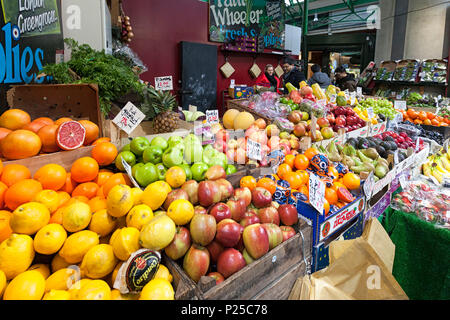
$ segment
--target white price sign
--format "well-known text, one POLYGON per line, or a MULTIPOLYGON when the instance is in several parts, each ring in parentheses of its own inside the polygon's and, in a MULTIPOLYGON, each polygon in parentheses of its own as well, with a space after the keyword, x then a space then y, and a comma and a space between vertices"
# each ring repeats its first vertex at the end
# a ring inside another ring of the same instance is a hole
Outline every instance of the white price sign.
POLYGON ((332 94, 330 97, 330 103, 335 103, 337 98, 337 95, 336 94, 332 94))
POLYGON ((247 142, 247 156, 249 159, 256 160, 262 160, 262 149, 261 144, 250 139, 248 139, 247 142))
POLYGON ((130 165, 121 157, 121 161, 123 166, 129 177, 135 187, 140 188, 139 184, 136 182, 132 174, 132 169, 130 165))
POLYGON ((312 206, 321 214, 323 214, 324 207, 325 191, 325 183, 318 178, 315 174, 311 173, 310 175, 309 186, 309 201, 312 206))
POLYGON ((130 134, 145 118, 145 114, 138 109, 135 105, 130 102, 128 102, 125 106, 117 115, 113 120, 113 121, 117 126, 128 134, 130 134))
POLYGON ((368 114, 368 118, 371 119, 375 117, 375 115, 372 107, 369 107, 367 110, 368 114))
POLYGON ((218 110, 206 110, 206 122, 211 124, 218 123, 219 121, 219 114, 218 110))
POLYGON ((375 183, 374 175, 373 170, 366 179, 363 186, 364 193, 366 197, 367 200, 371 198, 375 183))
POLYGON ((155 89, 158 90, 166 91, 173 90, 173 81, 172 76, 164 76, 160 77, 155 77, 155 89))
POLYGON ((356 88, 357 92, 357 95, 359 98, 362 97, 362 87, 358 87, 356 88))
POLYGON ((407 105, 406 101, 402 100, 397 100, 395 101, 394 102, 394 108, 396 109, 405 110, 407 109, 407 105))

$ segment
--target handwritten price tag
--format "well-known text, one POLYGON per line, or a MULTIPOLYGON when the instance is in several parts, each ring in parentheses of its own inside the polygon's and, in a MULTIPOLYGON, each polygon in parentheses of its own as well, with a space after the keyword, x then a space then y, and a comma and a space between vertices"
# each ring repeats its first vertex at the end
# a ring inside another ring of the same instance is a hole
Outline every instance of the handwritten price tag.
POLYGON ((309 200, 311 205, 321 214, 323 214, 324 207, 325 191, 325 183, 319 179, 314 173, 310 174, 309 187, 309 200))
POLYGON ((367 200, 371 198, 375 183, 374 175, 373 170, 366 179, 363 186, 364 193, 367 200))
POLYGON ((166 91, 173 90, 173 81, 172 76, 165 76, 161 77, 155 77, 155 89, 157 90, 166 91))
POLYGON ((262 149, 261 144, 252 140, 248 139, 247 142, 247 156, 249 159, 258 160, 262 160, 262 149))
POLYGON ((113 120, 113 121, 118 127, 124 131, 129 135, 145 118, 145 114, 138 109, 135 105, 130 102, 128 102, 125 106, 117 115, 113 120))
POLYGON ((372 107, 369 107, 367 110, 368 114, 368 118, 371 119, 375 117, 375 115, 372 107))
POLYGON ((218 123, 219 121, 219 114, 218 110, 206 110, 206 122, 211 124, 218 123))
POLYGON ((405 110, 407 109, 407 105, 406 101, 402 100, 397 100, 395 101, 394 102, 394 108, 396 109, 405 110))

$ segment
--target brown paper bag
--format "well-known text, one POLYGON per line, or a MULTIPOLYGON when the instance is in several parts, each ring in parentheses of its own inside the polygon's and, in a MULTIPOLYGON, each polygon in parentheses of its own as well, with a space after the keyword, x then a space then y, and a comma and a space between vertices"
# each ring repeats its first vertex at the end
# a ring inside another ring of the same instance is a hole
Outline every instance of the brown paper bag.
POLYGON ((377 218, 372 218, 367 221, 363 231, 362 238, 366 240, 370 244, 381 259, 385 264, 390 273, 392 273, 393 266, 395 254, 395 245, 391 240, 389 236, 377 218))

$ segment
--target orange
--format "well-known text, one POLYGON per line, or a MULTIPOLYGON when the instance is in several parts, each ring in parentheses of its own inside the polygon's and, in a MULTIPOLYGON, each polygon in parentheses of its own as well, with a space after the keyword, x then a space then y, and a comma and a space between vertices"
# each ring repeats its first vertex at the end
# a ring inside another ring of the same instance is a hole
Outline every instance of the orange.
POLYGON ((71 195, 73 191, 78 184, 78 183, 71 178, 71 174, 69 171, 66 175, 66 177, 65 182, 63 186, 60 190, 61 191, 67 192, 70 196, 71 195))
POLYGON ((265 177, 260 179, 259 179, 257 183, 257 187, 261 187, 269 191, 272 195, 275 193, 277 185, 275 181, 267 177, 265 177))
POLYGON ((34 118, 33 122, 40 122, 44 124, 45 125, 50 125, 54 124, 54 122, 51 118, 47 117, 40 117, 35 119, 34 118))
POLYGON ((68 117, 64 117, 57 119, 54 123, 54 124, 59 126, 61 124, 68 121, 72 121, 72 119, 68 117))
POLYGON ((88 182, 93 180, 97 177, 99 170, 99 166, 96 160, 91 157, 83 157, 78 159, 72 164, 71 171, 71 176, 73 180, 79 183, 88 182))
POLYGON ((290 166, 288 164, 284 163, 280 165, 279 166, 277 170, 277 174, 280 178, 284 180, 284 175, 289 172, 292 172, 292 170, 290 166))
POLYGON ((131 182, 127 174, 121 173, 116 173, 109 177, 102 187, 103 187, 103 193, 106 199, 110 190, 115 186, 119 184, 125 184, 131 186, 131 182))
POLYGON ((38 133, 39 129, 43 128, 41 127, 48 125, 43 122, 37 121, 34 120, 26 125, 21 129, 26 130, 27 130, 31 131, 35 133, 38 133))
POLYGON ((12 130, 0 127, 0 141, 5 137, 11 132, 12 132, 12 130))
POLYGON ((346 189, 348 188, 341 182, 335 181, 333 184, 333 186, 331 188, 336 191, 337 191, 338 188, 343 187, 346 189))
POLYGON ((420 113, 419 111, 419 119, 423 121, 427 119, 428 119, 427 115, 425 111, 421 111, 420 113))
POLYGON ((351 172, 349 172, 345 174, 343 178, 343 183, 346 187, 347 189, 352 190, 358 189, 360 185, 360 177, 357 175, 351 172))
POLYGON ((7 185, 9 187, 18 181, 31 178, 31 172, 26 166, 18 164, 10 164, 5 166, 4 165, 3 171, 1 177, 1 181, 7 185))
POLYGON ((98 125, 91 121, 87 120, 79 120, 78 122, 86 129, 86 133, 84 143, 85 146, 90 144, 94 142, 98 138, 99 134, 99 129, 98 125))
POLYGON ((306 155, 302 154, 298 154, 295 158, 294 164, 296 169, 299 170, 305 170, 308 168, 309 164, 309 160, 306 155))
POLYGON ((430 119, 425 119, 423 122, 424 125, 432 125, 432 123, 430 119))
POLYGON ((0 116, 0 127, 1 127, 12 130, 17 130, 22 128, 26 125, 31 122, 31 118, 30 115, 26 112, 20 109, 10 109, 6 111, 0 116))
POLYGON ((412 119, 413 120, 417 118, 418 117, 418 113, 413 109, 408 109, 407 112, 408 117, 412 119))
POLYGON ((91 156, 97 161, 100 166, 105 166, 110 164, 114 162, 118 153, 118 151, 115 145, 109 142, 103 142, 94 146, 94 147, 91 152, 91 156))
POLYGON ((316 155, 319 153, 317 149, 310 147, 312 148, 308 148, 304 153, 304 154, 308 159, 309 160, 310 160, 316 155))
POLYGON ((41 183, 44 189, 49 189, 57 191, 63 187, 66 181, 67 172, 61 165, 55 164, 48 164, 43 166, 35 173, 33 178, 41 183))
POLYGON ((3 171, 3 166, 4 168, 3 163, 0 159, 0 177, 3 171))
POLYGON ((289 165, 291 168, 292 170, 294 167, 294 163, 296 156, 292 155, 293 154, 289 154, 285 156, 285 158, 284 163, 289 165))
POLYGON ((74 203, 78 202, 82 202, 87 204, 89 201, 89 199, 87 197, 82 195, 72 197, 68 202, 67 200, 66 204, 62 207, 66 207, 74 203))
POLYGON ((4 210, 0 210, 0 243, 4 241, 5 239, 9 238, 12 233, 12 230, 9 223, 12 213, 8 211, 4 210))
POLYGON ((4 197, 5 193, 8 188, 8 186, 2 182, 0 180, 0 208, 1 210, 4 206, 4 197))
POLYGON ((332 180, 337 180, 339 177, 339 173, 335 167, 333 166, 329 166, 328 171, 329 176, 330 176, 334 179, 332 180))
POLYGON ((59 208, 63 206, 69 201, 71 197, 70 194, 64 191, 58 191, 59 203, 58 208, 59 208))
POLYGON ((14 184, 6 191, 4 199, 6 207, 12 210, 14 210, 19 206, 25 203, 32 201, 36 195, 38 193, 43 190, 41 183, 35 180, 31 179, 26 179, 18 182, 14 184))
POLYGON ((176 166, 172 166, 174 167, 169 168, 166 173, 165 180, 172 188, 178 188, 182 186, 186 180, 186 175, 185 170, 180 167, 176 166))
POLYGON ((104 186, 102 185, 105 184, 109 177, 111 177, 114 173, 108 170, 102 169, 101 169, 98 174, 97 178, 93 181, 96 183, 100 186, 104 186))
POLYGON ((309 180, 309 173, 305 170, 297 170, 296 172, 299 174, 302 180, 302 184, 307 184, 309 180))
POLYGON ((423 124, 423 121, 419 119, 415 119, 414 122, 414 124, 423 124))
POLYGON ((292 189, 297 189, 304 183, 300 174, 296 172, 286 172, 283 179, 287 181, 292 189))
POLYGON ((337 192, 331 188, 326 188, 325 191, 325 198, 328 202, 329 204, 334 205, 338 202, 338 199, 337 192))
POLYGON ((87 182, 79 184, 72 192, 72 197, 80 196, 84 196, 90 199, 94 198, 97 194, 99 187, 96 183, 92 182, 87 182))
POLYGON ((431 120, 431 125, 436 126, 440 125, 439 124, 439 121, 435 118, 431 120))
POLYGON ((252 176, 245 176, 240 179, 240 187, 247 187, 251 190, 253 190, 257 185, 257 179, 252 176))
POLYGON ((309 199, 309 190, 307 185, 305 184, 301 186, 298 191, 302 193, 309 199))
POLYGON ((107 208, 106 202, 107 203, 105 198, 101 198, 97 196, 89 200, 88 205, 90 206, 91 210, 93 213, 107 208))
POLYGON ((103 138, 99 138, 95 140, 92 144, 93 145, 94 145, 104 142, 111 142, 111 139, 108 137, 101 137, 103 138))
POLYGON ((56 152, 60 150, 60 148, 57 143, 57 130, 59 126, 55 124, 51 124, 53 125, 47 125, 43 126, 38 130, 37 134, 41 140, 42 144, 42 151, 48 153, 56 152))
POLYGON ((33 132, 28 130, 21 130, 16 130, 10 133, 4 138, 0 142, 2 154, 5 158, 14 160, 18 159, 22 159, 32 157, 36 155, 40 152, 42 144, 41 140, 37 134, 33 132))
POLYGON ((103 191, 103 186, 102 186, 98 189, 97 196, 101 198, 105 198, 103 191))
POLYGON ((437 116, 435 114, 431 112, 427 112, 427 118, 431 120, 435 118, 437 116))
POLYGON ((324 199, 324 207, 325 215, 327 215, 330 209, 330 205, 328 201, 326 200, 328 199, 324 199))

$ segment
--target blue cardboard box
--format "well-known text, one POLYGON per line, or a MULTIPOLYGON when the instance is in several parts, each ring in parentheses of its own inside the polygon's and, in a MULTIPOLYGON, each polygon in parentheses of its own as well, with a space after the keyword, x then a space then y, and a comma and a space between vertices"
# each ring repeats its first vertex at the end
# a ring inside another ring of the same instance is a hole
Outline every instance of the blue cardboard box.
POLYGON ((244 99, 248 98, 254 94, 254 89, 253 87, 243 86, 239 86, 237 85, 234 87, 233 94, 234 99, 244 99))

